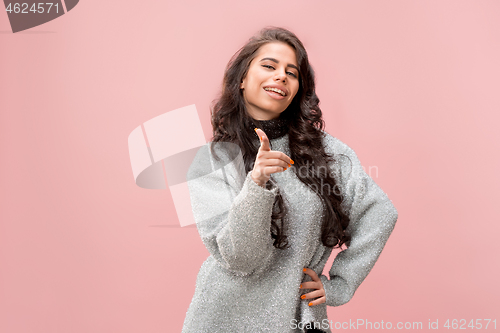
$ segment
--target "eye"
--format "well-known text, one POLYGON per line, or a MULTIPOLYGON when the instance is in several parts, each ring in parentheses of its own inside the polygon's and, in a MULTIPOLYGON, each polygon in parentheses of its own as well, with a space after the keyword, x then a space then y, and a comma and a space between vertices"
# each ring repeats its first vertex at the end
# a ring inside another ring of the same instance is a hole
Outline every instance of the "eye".
MULTIPOLYGON (((291 72, 286 72, 295 78, 297 78, 297 75, 295 73, 291 72)), ((273 66, 269 65, 262 65, 262 67, 270 68, 271 69, 275 69, 273 66)))

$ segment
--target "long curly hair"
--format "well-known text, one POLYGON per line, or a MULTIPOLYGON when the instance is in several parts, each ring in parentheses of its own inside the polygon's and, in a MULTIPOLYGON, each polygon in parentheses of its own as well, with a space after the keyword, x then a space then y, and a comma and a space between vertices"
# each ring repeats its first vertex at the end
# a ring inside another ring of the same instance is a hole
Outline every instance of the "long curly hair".
MULTIPOLYGON (((318 98, 315 92, 315 74, 308 60, 307 53, 302 43, 295 34, 284 28, 269 26, 264 28, 233 55, 226 67, 223 79, 221 92, 211 105, 211 121, 213 129, 212 142, 231 142, 237 144, 242 151, 246 173, 253 169, 258 149, 255 143, 257 136, 253 133, 243 129, 254 128, 255 121, 247 111, 244 98, 240 89, 240 83, 247 73, 251 62, 262 45, 272 42, 282 42, 288 44, 295 50, 299 71, 299 90, 287 109, 280 114, 280 118, 286 119, 288 123, 289 147, 294 166, 307 172, 296 173, 301 182, 313 189, 321 200, 325 213, 321 222, 321 241, 325 247, 342 246, 345 242, 348 246, 351 238, 346 229, 349 223, 349 216, 341 209, 342 194, 335 191, 323 191, 323 187, 334 189, 338 188, 337 181, 331 174, 328 164, 334 157, 326 153, 322 141, 324 124, 318 98)), ((289 247, 283 218, 287 211, 279 187, 274 201, 270 232, 276 248, 282 249, 289 247), (279 210, 275 209, 277 204, 279 210)), ((268 189, 271 182, 267 182, 268 189)))

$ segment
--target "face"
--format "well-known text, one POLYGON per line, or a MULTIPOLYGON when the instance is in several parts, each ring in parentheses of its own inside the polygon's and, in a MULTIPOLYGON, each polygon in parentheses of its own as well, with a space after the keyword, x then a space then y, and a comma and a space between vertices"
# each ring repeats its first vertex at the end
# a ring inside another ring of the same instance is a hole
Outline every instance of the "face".
POLYGON ((294 49, 286 43, 278 42, 267 43, 260 47, 255 57, 251 62, 247 73, 240 85, 242 90, 247 110, 254 119, 263 120, 276 119, 289 106, 296 94, 299 88, 299 75, 298 66, 294 49), (271 87, 282 91, 267 91, 271 87))

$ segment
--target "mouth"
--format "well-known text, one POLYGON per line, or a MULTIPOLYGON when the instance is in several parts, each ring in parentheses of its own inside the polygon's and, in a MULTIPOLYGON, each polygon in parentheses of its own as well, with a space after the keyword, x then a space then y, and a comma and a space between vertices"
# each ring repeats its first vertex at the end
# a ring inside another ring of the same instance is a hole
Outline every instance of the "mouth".
POLYGON ((269 92, 274 93, 281 96, 285 97, 287 94, 286 92, 278 88, 270 87, 264 87, 264 91, 265 90, 269 92))
POLYGON ((284 100, 286 97, 281 94, 274 91, 265 90, 268 95, 275 100, 284 100))

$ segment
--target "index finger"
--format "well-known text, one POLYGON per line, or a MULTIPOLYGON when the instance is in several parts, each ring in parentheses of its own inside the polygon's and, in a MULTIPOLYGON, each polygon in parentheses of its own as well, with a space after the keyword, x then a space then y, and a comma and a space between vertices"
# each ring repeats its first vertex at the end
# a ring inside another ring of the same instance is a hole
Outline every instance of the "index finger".
POLYGON ((258 128, 255 128, 255 130, 260 139, 261 146, 260 144, 259 150, 267 151, 271 151, 269 143, 269 140, 265 132, 258 128))
POLYGON ((259 150, 263 150, 271 153, 270 155, 268 152, 268 158, 274 158, 283 160, 285 163, 290 164, 294 164, 294 162, 290 157, 283 153, 279 151, 273 151, 270 149, 269 140, 267 136, 264 131, 263 131, 259 128, 255 128, 255 130, 257 134, 261 140, 261 145, 259 149, 259 150))

